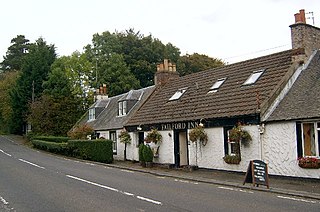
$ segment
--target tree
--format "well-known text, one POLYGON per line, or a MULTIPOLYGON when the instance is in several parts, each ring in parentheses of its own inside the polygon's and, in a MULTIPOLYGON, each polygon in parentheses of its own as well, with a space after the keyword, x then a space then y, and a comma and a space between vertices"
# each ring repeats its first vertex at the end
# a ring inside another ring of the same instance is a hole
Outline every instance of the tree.
POLYGON ((47 45, 45 41, 41 37, 35 43, 31 44, 29 48, 29 53, 25 57, 22 67, 22 72, 20 76, 17 80, 17 84, 10 92, 11 101, 10 103, 12 108, 14 112, 11 118, 10 123, 10 129, 11 133, 21 134, 25 131, 25 127, 27 123, 27 116, 29 109, 29 102, 33 101, 37 98, 41 96, 43 89, 42 85, 43 81, 47 80, 48 72, 50 71, 50 67, 56 58, 55 49, 53 45, 47 45))
POLYGON ((87 55, 78 52, 74 52, 71 56, 64 56, 56 60, 53 64, 51 68, 52 70, 57 69, 61 69, 66 76, 66 80, 70 83, 71 87, 69 91, 73 96, 77 96, 78 99, 82 101, 81 105, 86 109, 93 103, 93 88, 95 85, 95 72, 92 63, 88 60, 87 55))
POLYGON ((139 81, 137 80, 133 74, 132 74, 124 61, 122 56, 118 54, 113 54, 108 61, 105 61, 101 66, 104 71, 102 74, 101 80, 107 84, 109 89, 109 90, 108 94, 111 96, 118 95, 126 92, 132 89, 136 89, 140 87, 139 81))
POLYGON ((181 56, 177 64, 177 70, 180 74, 180 76, 182 76, 193 73, 223 66, 226 64, 221 60, 216 58, 212 58, 202 54, 194 53, 195 54, 181 56))
POLYGON ((9 47, 6 53, 6 56, 3 57, 4 59, 2 63, 0 64, 2 69, 6 71, 11 70, 21 70, 21 67, 23 63, 23 60, 27 53, 29 48, 29 40, 24 37, 26 36, 22 35, 18 35, 17 37, 12 39, 11 42, 12 45, 9 47))
POLYGON ((159 40, 150 36, 145 36, 133 30, 135 29, 130 29, 123 32, 116 32, 112 33, 108 32, 104 32, 101 34, 95 34, 92 40, 92 44, 85 46, 85 52, 91 63, 96 65, 97 78, 97 82, 96 86, 100 84, 106 83, 104 74, 106 73, 106 64, 115 54, 123 56, 123 60, 128 69, 139 82, 141 87, 146 87, 154 84, 154 75, 156 71, 156 65, 161 62, 166 58, 171 60, 172 62, 176 63, 179 57, 180 53, 179 49, 170 44, 165 45, 159 40))
POLYGON ((72 94, 72 88, 71 81, 69 80, 65 70, 61 69, 56 62, 52 70, 49 74, 48 80, 43 83, 44 89, 43 93, 41 97, 35 101, 31 103, 30 107, 31 109, 28 118, 29 123, 32 125, 32 131, 37 134, 47 135, 62 136, 66 136, 67 133, 84 112, 83 108, 81 104, 81 100, 76 96, 72 94))
POLYGON ((13 111, 11 107, 10 106, 10 98, 9 93, 10 89, 14 86, 19 75, 19 71, 9 71, 11 72, 7 72, 0 74, 0 100, 1 98, 0 105, 0 134, 1 132, 8 133, 9 131, 9 122, 10 118, 12 115, 13 111))

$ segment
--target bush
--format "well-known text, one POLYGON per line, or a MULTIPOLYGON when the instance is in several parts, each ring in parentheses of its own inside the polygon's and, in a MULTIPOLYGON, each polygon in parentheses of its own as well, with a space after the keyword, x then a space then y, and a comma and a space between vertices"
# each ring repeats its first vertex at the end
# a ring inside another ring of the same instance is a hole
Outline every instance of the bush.
POLYGON ((145 145, 145 147, 143 149, 143 155, 145 162, 152 162, 153 160, 153 152, 152 150, 149 146, 145 145))
POLYGON ((37 140, 35 139, 31 141, 34 147, 43 150, 48 151, 54 153, 64 154, 68 154, 68 147, 67 143, 60 143, 50 142, 41 140, 37 140))
POLYGON ((84 125, 79 125, 70 131, 68 132, 68 136, 72 138, 73 139, 80 139, 84 140, 88 138, 87 137, 88 135, 92 135, 94 133, 94 129, 88 125, 86 124, 82 124, 84 125))
POLYGON ((46 141, 50 142, 61 143, 65 143, 70 139, 67 137, 63 137, 47 136, 34 136, 33 139, 38 140, 46 141))
POLYGON ((143 154, 143 150, 145 146, 144 144, 140 144, 139 147, 139 161, 141 162, 145 162, 145 159, 143 154))
POLYGON ((86 159, 99 162, 112 163, 113 159, 113 149, 112 145, 114 141, 110 140, 100 139, 102 140, 69 140, 68 142, 68 146, 72 152, 72 156, 74 156, 82 159, 86 159))

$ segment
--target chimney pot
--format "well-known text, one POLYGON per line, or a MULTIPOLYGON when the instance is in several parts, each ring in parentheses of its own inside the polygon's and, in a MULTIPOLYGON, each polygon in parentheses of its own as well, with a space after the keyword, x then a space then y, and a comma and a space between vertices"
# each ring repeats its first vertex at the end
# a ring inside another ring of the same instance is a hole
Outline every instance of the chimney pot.
POLYGON ((169 70, 168 63, 168 59, 164 59, 164 70, 168 71, 169 70))

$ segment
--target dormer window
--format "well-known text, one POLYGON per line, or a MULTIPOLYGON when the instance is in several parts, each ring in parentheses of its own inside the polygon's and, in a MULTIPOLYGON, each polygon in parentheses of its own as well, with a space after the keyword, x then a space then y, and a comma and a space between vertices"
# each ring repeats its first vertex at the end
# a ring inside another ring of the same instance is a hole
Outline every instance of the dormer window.
POLYGON ((186 92, 187 88, 181 88, 183 89, 179 89, 179 90, 174 93, 176 94, 173 94, 169 100, 169 101, 176 100, 180 99, 182 95, 186 92))
POLYGON ((119 102, 118 103, 118 107, 119 111, 118 114, 119 116, 123 116, 127 114, 127 101, 121 101, 119 102))
POLYGON ((89 111, 89 121, 95 120, 95 108, 90 108, 89 111))
POLYGON ((254 71, 250 76, 244 83, 243 85, 251 85, 255 83, 263 73, 265 71, 263 70, 257 70, 259 71, 254 71))
POLYGON ((213 85, 210 89, 208 93, 211 93, 219 91, 218 90, 224 82, 225 82, 226 78, 220 78, 222 79, 218 79, 213 85))

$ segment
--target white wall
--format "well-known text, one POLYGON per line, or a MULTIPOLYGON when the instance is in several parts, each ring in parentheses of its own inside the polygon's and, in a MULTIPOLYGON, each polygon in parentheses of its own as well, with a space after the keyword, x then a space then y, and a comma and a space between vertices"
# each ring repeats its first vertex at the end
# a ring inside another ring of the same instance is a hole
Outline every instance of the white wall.
POLYGON ((320 169, 308 169, 302 168, 298 166, 297 155, 296 123, 294 122, 279 122, 279 123, 266 124, 264 134, 262 135, 263 143, 263 150, 264 148, 263 156, 268 164, 269 174, 298 177, 315 178, 320 179, 320 169))
POLYGON ((173 135, 173 131, 169 130, 167 131, 159 131, 162 136, 162 141, 159 148, 159 157, 154 159, 155 164, 156 163, 167 164, 174 164, 174 144, 173 135), (169 135, 170 132, 171 138, 169 135))
POLYGON ((223 159, 225 150, 224 149, 224 140, 223 129, 222 127, 210 128, 206 128, 205 131, 208 135, 208 143, 204 146, 197 144, 197 152, 196 149, 196 144, 190 141, 189 150, 189 164, 192 165, 198 165, 201 168, 205 168, 225 170, 234 171, 241 171, 246 172, 250 160, 261 159, 260 155, 261 155, 260 141, 259 137, 258 126, 253 125, 251 126, 245 126, 244 129, 248 131, 252 137, 252 140, 247 148, 241 145, 241 160, 240 164, 229 164, 225 163, 223 159), (196 163, 196 154, 197 156, 197 164, 196 163))

